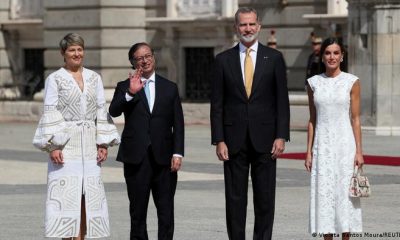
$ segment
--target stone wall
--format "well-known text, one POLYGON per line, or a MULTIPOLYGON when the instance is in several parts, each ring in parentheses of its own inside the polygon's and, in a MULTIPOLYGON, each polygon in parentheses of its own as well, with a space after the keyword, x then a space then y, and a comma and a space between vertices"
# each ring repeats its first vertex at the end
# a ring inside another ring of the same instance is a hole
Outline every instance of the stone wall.
POLYGON ((146 0, 138 0, 132 1, 124 0, 102 1, 87 1, 75 0, 61 1, 45 0, 46 15, 44 19, 44 43, 47 49, 45 53, 45 65, 47 69, 47 74, 53 71, 63 65, 63 60, 60 54, 58 45, 61 38, 69 32, 76 32, 82 35, 85 41, 85 66, 100 73, 102 75, 105 88, 113 88, 117 82, 127 77, 130 66, 127 54, 129 48, 133 43, 146 40, 147 33, 145 29, 145 21, 146 13, 145 8, 146 4, 146 0))
POLYGON ((362 110, 363 125, 367 126, 378 135, 400 135, 400 110, 399 106, 400 98, 400 83, 399 79, 400 73, 400 35, 400 0, 394 0, 380 1, 366 0, 362 1, 349 0, 349 55, 350 71, 359 77, 361 82, 362 110))
POLYGON ((304 14, 315 14, 327 12, 327 4, 326 0, 292 0, 288 1, 274 0, 240 0, 238 6, 252 6, 258 10, 262 21, 262 28, 259 39, 262 43, 266 44, 271 28, 276 31, 275 35, 277 39, 278 48, 283 54, 287 65, 288 85, 290 90, 304 91, 304 85, 306 73, 306 68, 308 56, 312 53, 310 38, 310 34, 313 30, 319 36, 326 37, 326 30, 318 23, 312 23, 303 17, 304 14))
MULTIPOLYGON (((3 32, 1 30, 0 32, 0 87, 2 87, 7 86, 12 84, 12 76, 10 68, 10 65, 6 49, 5 41, 3 32)), ((8 21, 9 17, 9 2, 11 1, 0 1, 0 23, 8 21)))
MULTIPOLYGON (((0 101, 0 122, 11 121, 30 121, 37 122, 39 119, 43 111, 43 100, 38 98, 36 101, 0 101)), ((290 102, 291 120, 290 125, 292 130, 305 130, 307 126, 309 116, 307 103, 308 104, 307 96, 304 94, 290 94, 289 97, 290 102)), ((196 124, 206 125, 210 125, 210 104, 206 103, 184 103, 182 104, 184 115, 186 125, 198 125, 196 124)), ((114 118, 114 122, 118 124, 123 124, 124 120, 123 115, 117 118, 114 118)))

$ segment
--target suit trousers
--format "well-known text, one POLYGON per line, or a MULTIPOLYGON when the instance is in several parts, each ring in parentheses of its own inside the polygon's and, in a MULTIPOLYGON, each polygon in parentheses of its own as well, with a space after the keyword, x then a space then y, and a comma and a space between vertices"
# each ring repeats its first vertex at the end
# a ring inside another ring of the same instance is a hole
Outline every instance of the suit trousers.
POLYGON ((230 240, 245 240, 245 234, 248 192, 248 185, 249 171, 251 171, 251 176, 253 192, 254 213, 255 214, 253 240, 270 240, 272 236, 275 202, 276 174, 276 159, 272 159, 270 153, 260 153, 255 151, 248 136, 244 144, 238 153, 229 156, 229 160, 224 162, 225 195, 226 201, 226 216, 228 236, 230 240))
POLYGON ((148 149, 148 153, 140 164, 134 164, 124 163, 124 175, 127 186, 127 190, 130 203, 129 209, 131 220, 131 225, 130 240, 148 240, 147 225, 147 214, 150 192, 151 191, 157 211, 158 223, 158 240, 172 240, 174 231, 174 198, 177 182, 177 172, 171 172, 169 165, 160 165, 156 163, 150 146, 148 149))

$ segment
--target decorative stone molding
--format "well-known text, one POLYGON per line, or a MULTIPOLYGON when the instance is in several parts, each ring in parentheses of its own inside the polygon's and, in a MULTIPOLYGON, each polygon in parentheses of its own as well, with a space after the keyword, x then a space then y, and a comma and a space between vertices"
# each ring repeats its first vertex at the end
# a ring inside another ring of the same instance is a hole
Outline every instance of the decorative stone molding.
POLYGON ((305 14, 304 13, 303 18, 307 19, 312 23, 317 23, 321 24, 325 28, 328 26, 332 24, 346 24, 348 15, 348 3, 344 0, 327 0, 327 13, 317 14, 305 14))
POLYGON ((12 100, 19 99, 21 95, 21 94, 18 88, 16 87, 12 87, 14 88, 0 88, 0 99, 5 100, 12 100))
POLYGON ((327 13, 330 14, 346 15, 348 14, 347 7, 348 4, 346 0, 328 0, 327 3, 327 13))
POLYGON ((356 7, 370 7, 378 5, 387 5, 396 4, 394 5, 400 4, 400 0, 348 0, 346 1, 350 4, 348 5, 352 5, 356 7))
POLYGON ((43 1, 41 0, 11 0, 10 3, 10 15, 11 19, 28 19, 37 18, 42 19, 44 15, 43 1))
POLYGON ((179 17, 184 17, 191 16, 202 17, 221 16, 221 1, 219 0, 207 0, 203 1, 193 0, 178 0, 177 3, 177 12, 179 17))

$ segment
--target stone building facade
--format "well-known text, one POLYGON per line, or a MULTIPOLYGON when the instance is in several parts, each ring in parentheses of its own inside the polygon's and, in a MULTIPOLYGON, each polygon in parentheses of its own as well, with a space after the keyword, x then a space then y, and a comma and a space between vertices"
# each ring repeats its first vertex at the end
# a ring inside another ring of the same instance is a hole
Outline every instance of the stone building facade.
POLYGON ((0 64, 0 86, 27 84, 26 63, 31 56, 37 57, 27 50, 43 51, 44 76, 63 64, 59 53, 58 42, 67 32, 77 32, 84 36, 86 43, 86 54, 85 65, 101 73, 104 79, 106 87, 112 88, 118 80, 125 78, 129 63, 127 57, 127 50, 134 42, 147 41, 155 48, 161 73, 178 83, 183 98, 189 100, 205 100, 201 89, 208 89, 206 82, 202 85, 201 81, 208 78, 213 56, 219 52, 232 46, 237 40, 233 32, 233 16, 238 6, 251 6, 259 10, 262 20, 261 42, 266 43, 270 30, 275 29, 279 47, 284 55, 288 66, 289 86, 290 90, 303 90, 306 59, 310 52, 309 35, 311 31, 316 31, 320 36, 326 35, 324 27, 317 23, 310 23, 309 19, 303 18, 304 14, 325 13, 327 8, 326 0, 294 0, 290 1, 280 0, 156 0, 90 0, 86 1, 76 0, 9 0, 0 2, 0 56, 4 57, 0 64), (194 61, 200 59, 200 63, 193 64, 194 61), (198 75, 198 79, 192 80, 198 75))
MULTIPOLYGON (((388 104, 399 97, 399 87, 384 69, 391 68, 393 77, 399 62, 392 54, 391 61, 381 55, 381 45, 375 44, 385 41, 391 41, 392 46, 399 43, 397 23, 399 1, 360 0, 186 0, 11 0, 0 1, 0 98, 30 99, 43 85, 43 79, 50 72, 60 67, 63 63, 59 53, 58 42, 67 32, 77 32, 85 38, 85 66, 98 72, 102 75, 107 94, 110 99, 115 83, 126 78, 130 67, 127 54, 129 48, 133 43, 141 41, 149 42, 155 49, 158 72, 177 83, 184 102, 198 104, 190 110, 195 112, 201 109, 202 114, 208 115, 207 105, 214 55, 234 45, 237 40, 233 32, 234 14, 239 6, 251 6, 257 9, 262 19, 261 42, 266 43, 272 28, 278 43, 278 48, 284 55, 288 69, 288 86, 291 92, 292 106, 301 105, 307 114, 304 92, 305 69, 307 58, 311 51, 309 35, 312 31, 322 37, 335 35, 342 37, 349 50, 349 70, 361 77, 363 89, 363 124, 380 134, 400 134, 397 129, 400 125, 398 114, 400 110, 393 110, 393 105, 388 104), (381 126, 388 127, 389 131, 376 131, 381 126), (390 24, 388 35, 381 30, 381 25, 387 29, 390 24), (367 19, 371 15, 376 16, 374 20, 367 19), (385 91, 390 84, 392 92, 385 91), (369 23, 368 27, 363 26, 365 21, 369 23), (346 13, 348 2, 350 13, 346 13), (365 41, 371 44, 365 48, 365 41), (374 24, 381 24, 374 28, 374 24)), ((390 54, 390 49, 385 48, 385 53, 390 54)))
POLYGON ((348 42, 349 48, 350 71, 355 73, 360 77, 362 84, 362 106, 364 127, 379 135, 400 135, 400 57, 400 0, 348 0, 350 13, 348 18, 349 32, 348 42))

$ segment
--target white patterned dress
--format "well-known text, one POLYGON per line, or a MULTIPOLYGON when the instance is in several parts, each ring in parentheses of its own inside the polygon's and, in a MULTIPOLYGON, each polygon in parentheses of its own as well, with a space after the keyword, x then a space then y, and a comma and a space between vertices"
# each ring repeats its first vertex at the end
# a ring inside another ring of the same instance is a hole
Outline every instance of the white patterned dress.
POLYGON ((354 136, 350 120, 350 93, 353 85, 359 78, 349 73, 341 72, 338 76, 331 78, 323 74, 309 78, 308 82, 313 92, 314 103, 316 110, 316 124, 314 136, 313 151, 313 157, 311 177, 310 220, 309 229, 310 233, 325 234, 329 233, 358 232, 362 232, 362 220, 360 202, 360 198, 350 198, 348 193, 350 184, 350 180, 353 172, 356 149, 354 136))
POLYGON ((49 152, 54 149, 62 149, 64 164, 60 165, 54 164, 48 159, 48 180, 45 221, 45 236, 61 238, 77 237, 79 233, 81 214, 81 196, 85 195, 87 238, 97 238, 109 236, 110 232, 107 203, 103 183, 101 177, 101 165, 97 163, 97 148, 96 144, 110 146, 118 144, 120 140, 117 130, 106 110, 103 86, 100 75, 83 67, 84 90, 82 91, 67 69, 61 68, 50 75, 46 80, 44 100, 44 111, 34 137, 33 144, 41 150, 49 152))

